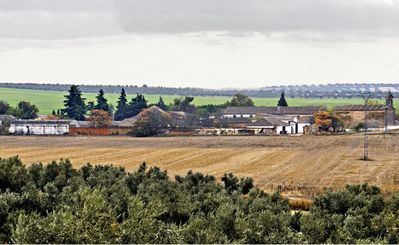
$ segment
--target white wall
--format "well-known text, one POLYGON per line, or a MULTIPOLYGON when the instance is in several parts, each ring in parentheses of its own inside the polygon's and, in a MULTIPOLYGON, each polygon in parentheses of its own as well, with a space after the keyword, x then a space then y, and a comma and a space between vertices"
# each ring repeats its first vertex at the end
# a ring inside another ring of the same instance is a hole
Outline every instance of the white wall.
MULTIPOLYGON (((284 126, 277 126, 276 129, 276 133, 278 134, 282 134, 280 133, 284 130, 283 129, 284 126)), ((289 125, 290 126, 285 126, 285 132, 286 130, 287 134, 291 134, 291 126, 289 125)))
POLYGON ((298 123, 298 132, 296 133, 301 134, 305 133, 304 132, 304 128, 305 126, 309 126, 312 124, 308 123, 298 123))
POLYGON ((69 133, 69 124, 17 124, 11 123, 9 130, 9 133, 14 134, 28 134, 28 126, 29 128, 29 134, 38 135, 61 135, 69 133))

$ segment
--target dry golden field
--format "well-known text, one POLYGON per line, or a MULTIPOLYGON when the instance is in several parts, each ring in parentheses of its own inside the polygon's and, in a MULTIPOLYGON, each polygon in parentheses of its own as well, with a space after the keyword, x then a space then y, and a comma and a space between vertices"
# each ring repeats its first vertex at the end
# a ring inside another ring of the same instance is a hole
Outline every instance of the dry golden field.
POLYGON ((190 170, 208 173, 219 177, 226 172, 232 172, 239 176, 248 176, 253 177, 257 186, 266 190, 275 190, 279 189, 291 196, 305 196, 310 197, 328 187, 339 188, 346 184, 363 183, 375 184, 383 188, 387 193, 399 189, 399 135, 377 135, 369 136, 370 147, 369 154, 373 161, 363 161, 359 160, 363 153, 363 137, 359 135, 344 136, 261 137, 174 137, 152 138, 112 137, 42 137, 8 136, 0 137, 0 157, 4 158, 15 155, 19 155, 24 163, 28 164, 39 161, 44 163, 62 158, 69 158, 76 168, 88 162, 95 164, 112 164, 124 167, 128 170, 134 170, 144 161, 151 165, 155 165, 167 170, 170 175, 183 174, 190 170))

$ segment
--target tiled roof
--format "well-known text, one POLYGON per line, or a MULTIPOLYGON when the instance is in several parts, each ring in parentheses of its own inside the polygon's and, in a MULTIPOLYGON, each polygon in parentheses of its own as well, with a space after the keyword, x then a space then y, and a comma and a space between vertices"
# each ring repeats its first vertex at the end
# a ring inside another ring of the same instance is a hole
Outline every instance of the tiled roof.
POLYGON ((222 118, 217 120, 221 123, 234 124, 244 124, 251 123, 251 119, 247 118, 243 118, 239 117, 237 118, 222 118))
POLYGON ((68 120, 15 120, 10 123, 14 124, 68 124, 71 122, 68 120))
POLYGON ((291 125, 287 123, 276 117, 267 117, 260 119, 255 122, 252 123, 247 126, 257 126, 262 127, 262 126, 266 127, 273 126, 287 126, 291 125))
POLYGON ((16 118, 14 116, 8 115, 0 115, 0 120, 13 120, 16 118))
POLYGON ((264 118, 263 118, 259 120, 258 120, 255 122, 249 124, 248 126, 260 126, 258 127, 266 126, 266 127, 270 126, 274 126, 274 124, 264 118))
POLYGON ((291 125, 287 123, 278 118, 270 117, 269 117, 265 118, 265 119, 275 126, 288 126, 291 125))
POLYGON ((384 105, 348 105, 344 106, 338 106, 334 108, 334 111, 381 111, 385 110, 386 106, 384 105))
POLYGON ((320 107, 258 107, 253 106, 249 107, 228 107, 222 110, 222 114, 224 115, 228 115, 251 114, 261 114, 268 115, 266 114, 275 115, 309 115, 313 114, 318 111, 325 109, 326 108, 320 107))

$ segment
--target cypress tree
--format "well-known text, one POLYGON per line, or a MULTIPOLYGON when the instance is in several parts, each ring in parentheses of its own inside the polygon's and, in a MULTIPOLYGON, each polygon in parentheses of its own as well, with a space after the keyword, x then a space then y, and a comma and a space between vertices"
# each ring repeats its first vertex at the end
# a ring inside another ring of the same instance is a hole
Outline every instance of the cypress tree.
POLYGON ((279 100, 277 106, 280 106, 287 107, 288 105, 285 99, 285 95, 284 92, 282 92, 279 100))
POLYGON ((104 91, 101 89, 100 88, 98 95, 96 97, 97 101, 97 105, 93 108, 100 110, 103 110, 109 113, 110 115, 110 107, 107 100, 104 96, 104 91))
POLYGON ((52 115, 56 115, 56 113, 54 109, 53 108, 52 115))
POLYGON ((117 104, 117 109, 115 115, 115 120, 122 120, 126 118, 125 113, 126 113, 127 105, 127 98, 126 93, 123 87, 121 93, 121 94, 119 97, 117 104))
POLYGON ((70 94, 63 96, 67 99, 64 102, 65 109, 62 109, 62 113, 67 115, 68 118, 78 120, 84 120, 85 118, 86 111, 85 98, 82 98, 81 91, 80 91, 78 86, 73 84, 68 92, 70 94))

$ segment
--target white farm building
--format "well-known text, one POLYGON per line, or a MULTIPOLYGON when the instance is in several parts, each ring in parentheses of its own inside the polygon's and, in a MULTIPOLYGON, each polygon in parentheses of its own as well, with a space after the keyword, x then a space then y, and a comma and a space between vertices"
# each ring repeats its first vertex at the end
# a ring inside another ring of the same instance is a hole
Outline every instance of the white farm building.
POLYGON ((47 121, 37 120, 15 120, 10 123, 9 132, 10 134, 37 135, 63 135, 69 133, 69 125, 70 121, 64 120, 51 120, 47 121))
POLYGON ((268 116, 262 118, 247 125, 247 129, 252 131, 256 134, 304 134, 304 126, 311 126, 310 118, 289 117, 273 116, 268 116))

